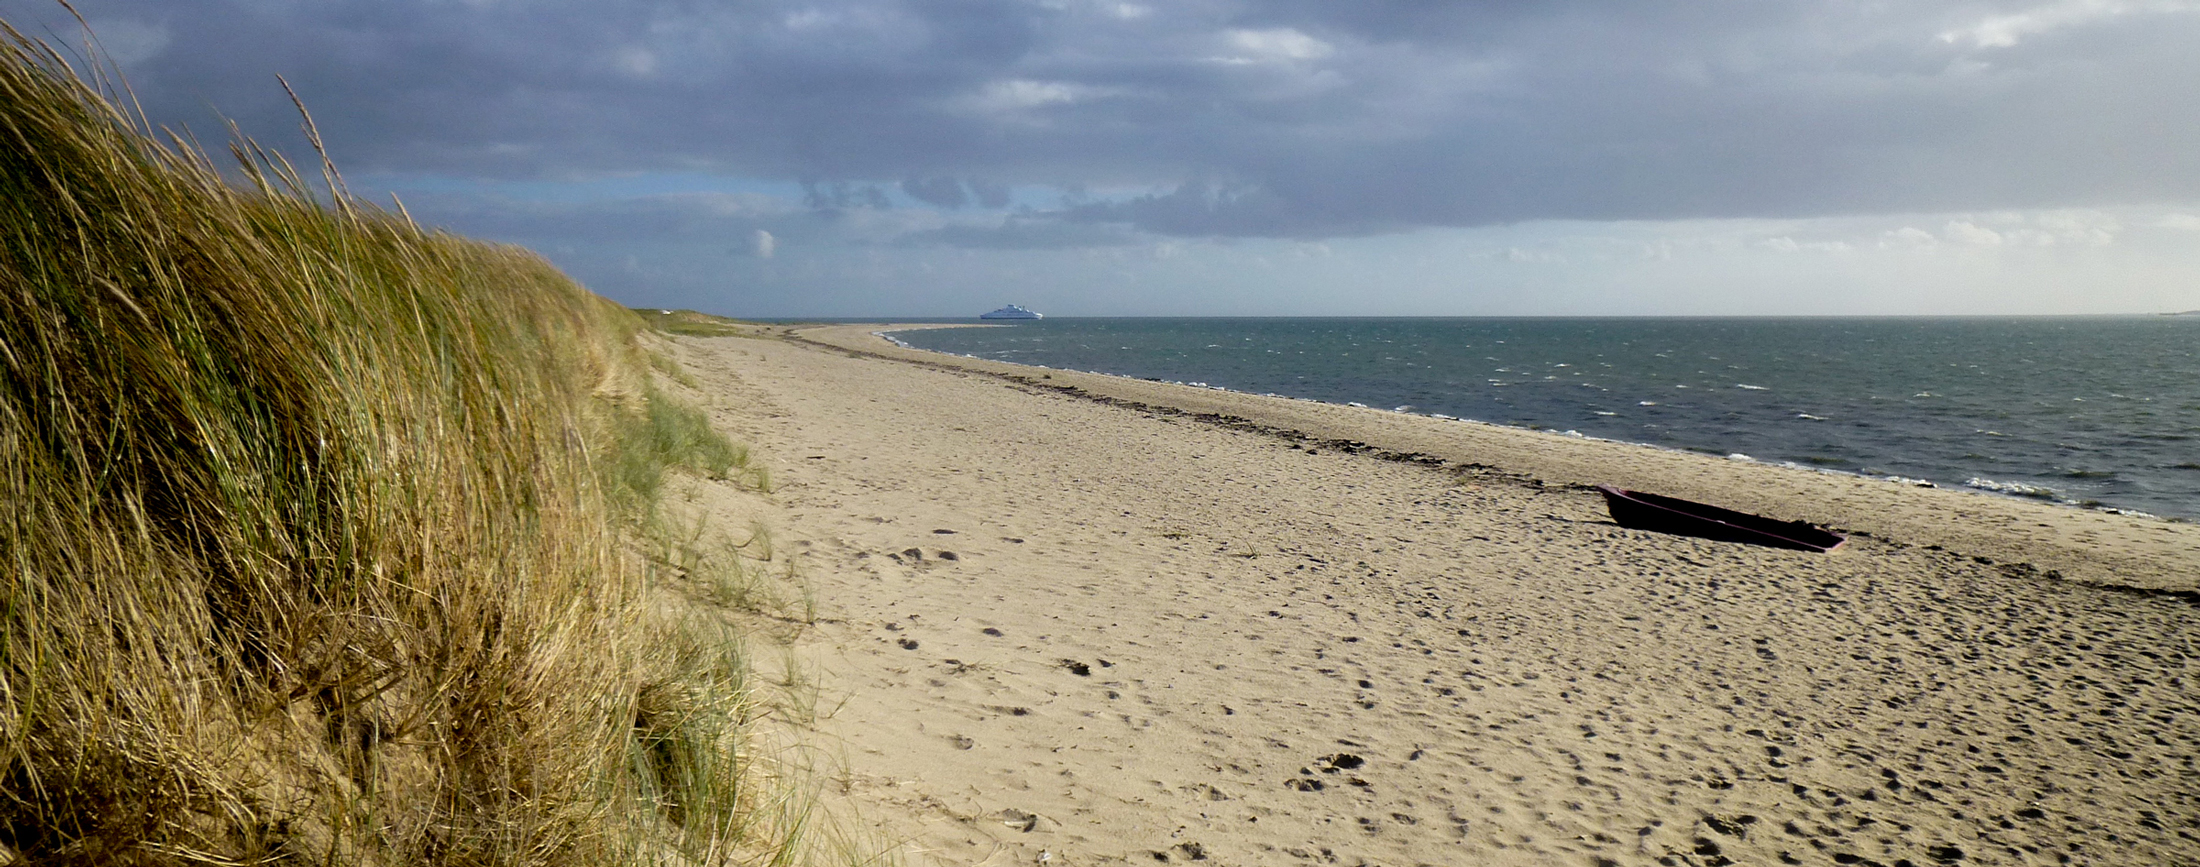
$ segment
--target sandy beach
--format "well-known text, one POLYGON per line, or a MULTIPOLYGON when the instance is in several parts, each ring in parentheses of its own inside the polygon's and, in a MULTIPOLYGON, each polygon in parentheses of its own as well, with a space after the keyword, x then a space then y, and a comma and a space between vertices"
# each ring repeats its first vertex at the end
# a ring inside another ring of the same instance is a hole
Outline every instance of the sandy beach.
POLYGON ((722 428, 754 449, 777 483, 765 521, 814 587, 822 619, 797 648, 824 682, 817 741, 834 785, 831 806, 866 831, 883 853, 906 864, 2200 864, 2199 527, 1454 421, 954 358, 893 347, 870 326, 768 327, 746 337, 681 338, 675 347, 722 428), (1598 481, 1844 529, 1853 539, 1832 554, 1791 552, 1624 530, 1607 519, 1598 481))

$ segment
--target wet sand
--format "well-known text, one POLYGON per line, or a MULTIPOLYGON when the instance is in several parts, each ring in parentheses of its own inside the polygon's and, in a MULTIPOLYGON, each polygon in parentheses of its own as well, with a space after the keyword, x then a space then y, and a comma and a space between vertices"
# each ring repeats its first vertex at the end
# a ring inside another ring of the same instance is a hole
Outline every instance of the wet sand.
POLYGON ((728 433, 752 444, 777 479, 774 537, 797 554, 826 618, 801 647, 826 678, 819 743, 838 766, 836 800, 907 864, 1069 864, 2153 864, 2200 863, 2200 716, 2195 713, 2200 527, 1420 417, 957 359, 895 348, 856 326, 679 341, 728 433), (1606 481, 1854 531, 1834 554, 1792 552, 1637 532, 1611 524, 1589 483, 1606 481))

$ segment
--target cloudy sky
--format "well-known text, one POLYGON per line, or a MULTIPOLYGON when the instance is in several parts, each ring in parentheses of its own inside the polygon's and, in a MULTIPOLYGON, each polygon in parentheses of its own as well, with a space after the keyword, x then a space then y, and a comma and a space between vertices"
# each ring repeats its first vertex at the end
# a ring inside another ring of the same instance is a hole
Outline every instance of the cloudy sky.
MULTIPOLYGON (((1057 315, 1945 314, 2148 312, 2200 309, 2200 0, 2010 0, 2006 2, 1437 0, 75 0, 155 121, 220 139, 222 116, 294 156, 305 150, 280 74, 306 102, 355 194, 386 200, 394 192, 420 221, 535 248, 599 292, 637 306, 681 306, 740 316, 967 316, 1012 300, 1057 315)), ((75 44, 75 23, 52 0, 0 0, 0 16, 32 35, 75 44)))

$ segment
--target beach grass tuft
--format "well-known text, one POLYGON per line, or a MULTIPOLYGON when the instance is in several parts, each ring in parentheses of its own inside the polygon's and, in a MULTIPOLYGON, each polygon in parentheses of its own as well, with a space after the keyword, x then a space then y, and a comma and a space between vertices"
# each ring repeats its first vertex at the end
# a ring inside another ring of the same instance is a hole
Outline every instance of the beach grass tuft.
POLYGON ((229 176, 187 139, 150 130, 122 95, 10 27, 0 46, 0 684, 0 863, 457 865, 787 863, 809 812, 741 746, 759 701, 737 639, 712 619, 665 606, 635 543, 675 467, 718 478, 763 477, 702 415, 653 389, 638 316, 588 293, 530 252, 453 237, 350 197, 324 158, 317 179, 242 138, 229 176))

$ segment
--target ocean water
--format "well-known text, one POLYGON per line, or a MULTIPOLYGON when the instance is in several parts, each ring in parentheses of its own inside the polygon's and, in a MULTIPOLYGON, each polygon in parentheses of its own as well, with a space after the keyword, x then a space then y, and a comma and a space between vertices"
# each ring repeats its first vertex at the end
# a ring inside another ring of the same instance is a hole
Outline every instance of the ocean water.
POLYGON ((901 332, 894 337, 919 348, 1061 369, 1093 371, 1557 431, 1804 467, 2180 518, 2200 518, 2200 317, 2072 317, 2068 318, 1636 319, 1052 319, 1000 327, 901 332))

